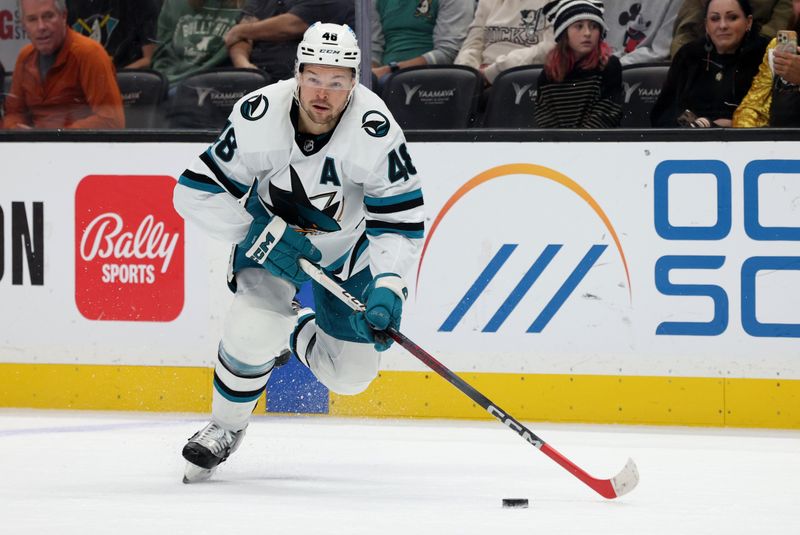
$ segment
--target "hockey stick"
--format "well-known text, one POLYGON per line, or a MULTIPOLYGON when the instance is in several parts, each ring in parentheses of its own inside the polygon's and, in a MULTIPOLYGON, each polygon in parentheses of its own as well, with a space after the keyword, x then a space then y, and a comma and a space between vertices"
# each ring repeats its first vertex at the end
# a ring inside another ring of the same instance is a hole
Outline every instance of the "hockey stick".
MULTIPOLYGON (((623 469, 611 479, 598 479, 593 477, 564 456, 470 385, 428 353, 396 329, 390 327, 385 331, 388 336, 463 393, 497 419, 602 496, 611 499, 624 495, 635 488, 639 480, 638 470, 633 460, 629 459, 623 469)), ((366 306, 345 290, 335 281, 326 275, 321 269, 304 259, 300 259, 299 263, 302 269, 314 280, 355 311, 364 311, 366 306)))

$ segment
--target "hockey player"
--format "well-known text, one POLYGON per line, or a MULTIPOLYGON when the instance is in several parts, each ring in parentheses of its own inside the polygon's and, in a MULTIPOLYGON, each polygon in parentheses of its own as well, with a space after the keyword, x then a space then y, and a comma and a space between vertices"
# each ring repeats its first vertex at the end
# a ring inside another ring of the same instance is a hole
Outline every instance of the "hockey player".
POLYGON ((392 342, 380 333, 389 326, 399 327, 406 290, 403 276, 415 262, 424 230, 422 189, 402 132, 380 98, 358 83, 360 53, 354 32, 347 26, 315 22, 306 32, 297 49, 296 78, 264 87, 240 99, 218 139, 183 172, 173 196, 177 211, 211 236, 234 244, 228 285, 236 293, 225 322, 215 364, 211 422, 189 439, 182 453, 187 462, 184 483, 207 480, 241 443, 251 414, 286 344, 328 389, 348 396, 364 391, 379 371, 380 355, 392 342), (292 308, 298 286, 309 279, 296 262, 301 257, 319 265, 352 294, 363 298, 367 311, 356 314, 313 282, 316 313, 292 308))

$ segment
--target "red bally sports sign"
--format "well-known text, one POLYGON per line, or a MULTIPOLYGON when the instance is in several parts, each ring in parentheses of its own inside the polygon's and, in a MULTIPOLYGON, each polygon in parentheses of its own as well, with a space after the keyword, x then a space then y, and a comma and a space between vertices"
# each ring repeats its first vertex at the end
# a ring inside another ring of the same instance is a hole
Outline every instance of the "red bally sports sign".
POLYGON ((173 321, 180 313, 184 304, 184 221, 173 209, 172 196, 175 180, 168 176, 89 175, 83 178, 77 187, 75 199, 75 241, 76 305, 82 315, 91 320, 126 321, 173 321))

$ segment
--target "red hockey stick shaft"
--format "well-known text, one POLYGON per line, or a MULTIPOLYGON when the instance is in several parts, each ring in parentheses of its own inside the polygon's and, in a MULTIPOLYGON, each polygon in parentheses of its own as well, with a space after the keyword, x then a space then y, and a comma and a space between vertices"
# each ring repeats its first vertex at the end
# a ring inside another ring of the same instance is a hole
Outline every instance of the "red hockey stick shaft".
MULTIPOLYGON (((609 499, 615 498, 631 491, 638 483, 639 477, 637 467, 630 458, 626 465, 615 477, 608 479, 598 479, 590 475, 548 444, 506 412, 399 331, 391 327, 384 332, 405 349, 479 405, 498 420, 523 438, 602 496, 609 499)), ((299 264, 308 275, 355 311, 365 311, 364 305, 316 266, 301 258, 299 264)))

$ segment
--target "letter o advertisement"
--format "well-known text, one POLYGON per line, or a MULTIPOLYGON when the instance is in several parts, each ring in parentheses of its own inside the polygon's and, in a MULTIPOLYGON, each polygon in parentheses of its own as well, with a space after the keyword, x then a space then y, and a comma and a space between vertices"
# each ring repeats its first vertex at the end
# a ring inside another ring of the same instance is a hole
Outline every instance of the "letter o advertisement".
POLYGON ((90 175, 83 178, 77 187, 75 199, 75 301, 79 312, 88 320, 164 322, 173 321, 180 313, 184 304, 184 221, 173 208, 172 197, 175 181, 170 176, 149 176, 90 175))

